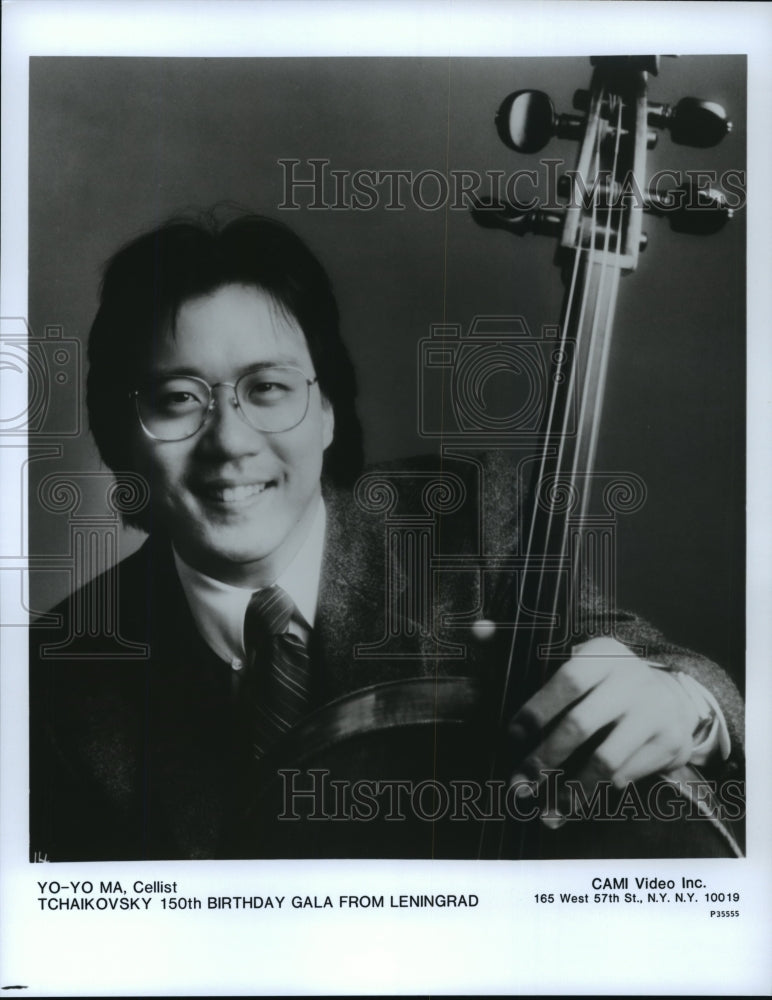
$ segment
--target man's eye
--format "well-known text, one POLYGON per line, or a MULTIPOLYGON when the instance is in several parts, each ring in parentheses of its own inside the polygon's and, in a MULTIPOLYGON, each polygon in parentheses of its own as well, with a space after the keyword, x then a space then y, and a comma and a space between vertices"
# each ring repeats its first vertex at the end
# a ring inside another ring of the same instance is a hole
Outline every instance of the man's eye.
POLYGON ((200 400, 192 392, 181 390, 169 390, 164 392, 160 392, 156 399, 156 404, 160 409, 169 411, 174 410, 176 411, 190 409, 201 405, 200 400))
POLYGON ((264 402, 278 399, 287 394, 288 389, 287 385, 274 380, 271 381, 264 380, 250 384, 246 388, 246 396, 248 401, 253 402, 264 402))

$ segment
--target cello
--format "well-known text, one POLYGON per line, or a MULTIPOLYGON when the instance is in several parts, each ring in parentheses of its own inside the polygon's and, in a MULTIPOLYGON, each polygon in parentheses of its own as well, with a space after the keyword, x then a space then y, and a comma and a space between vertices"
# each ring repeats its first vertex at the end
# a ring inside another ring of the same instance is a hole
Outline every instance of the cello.
MULTIPOLYGON (((477 199, 471 211, 477 224, 519 236, 532 233, 553 238, 566 289, 558 338, 552 353, 551 392, 529 469, 529 508, 522 527, 524 562, 512 576, 495 617, 515 621, 506 660, 493 685, 475 677, 416 677, 369 686, 324 706, 295 728, 260 765, 260 786, 247 817, 244 856, 291 857, 448 857, 519 858, 740 856, 736 833, 720 812, 698 770, 689 766, 653 776, 623 793, 607 788, 609 816, 566 816, 560 811, 558 786, 546 787, 547 800, 525 808, 508 784, 517 762, 508 727, 510 718, 570 654, 571 636, 616 634, 615 610, 602 600, 591 615, 584 594, 604 551, 597 548, 592 513, 598 493, 628 506, 636 503, 636 482, 606 482, 596 466, 616 302, 622 275, 634 273, 645 244, 643 213, 666 217, 675 231, 707 235, 720 229, 733 214, 721 192, 688 182, 665 193, 645 190, 646 153, 657 137, 653 130, 667 128, 676 143, 713 146, 732 129, 722 107, 688 97, 673 108, 649 102, 647 81, 660 70, 656 57, 596 57, 590 87, 575 96, 576 115, 558 115, 546 93, 519 89, 504 100, 495 119, 499 136, 515 153, 536 153, 555 135, 580 141, 576 165, 558 184, 562 205, 544 207, 477 199), (465 798, 466 809, 444 808, 441 790, 450 785, 463 791, 483 785, 491 793, 483 805, 465 798), (399 791, 420 789, 421 816, 406 816, 397 803, 399 791), (667 804, 671 817, 639 810, 652 801, 667 804), (341 805, 347 789, 357 788, 356 802, 341 805)), ((359 487, 364 494, 375 485, 364 480, 359 487)), ((587 741, 585 756, 598 745, 587 741)))

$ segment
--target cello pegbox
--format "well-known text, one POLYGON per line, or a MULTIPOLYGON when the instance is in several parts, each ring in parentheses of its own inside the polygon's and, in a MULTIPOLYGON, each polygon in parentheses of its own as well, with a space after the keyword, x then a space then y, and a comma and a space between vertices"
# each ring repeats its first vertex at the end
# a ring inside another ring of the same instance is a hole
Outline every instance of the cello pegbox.
POLYGON ((501 140, 510 148, 522 153, 532 153, 540 151, 553 136, 580 140, 585 120, 578 116, 556 113, 552 100, 545 92, 536 90, 521 90, 510 94, 503 101, 496 115, 496 126, 501 140))

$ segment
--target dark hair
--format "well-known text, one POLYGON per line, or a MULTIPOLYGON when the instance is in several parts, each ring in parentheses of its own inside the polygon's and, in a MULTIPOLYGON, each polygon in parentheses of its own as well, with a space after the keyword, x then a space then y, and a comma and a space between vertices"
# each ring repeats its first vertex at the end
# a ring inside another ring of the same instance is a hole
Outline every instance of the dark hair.
MULTIPOLYGON (((87 396, 90 427, 103 461, 118 475, 133 468, 131 441, 137 431, 136 416, 128 396, 145 375, 155 339, 174 325, 180 308, 188 300, 210 293, 227 284, 241 284, 263 290, 296 320, 304 333, 321 391, 332 406, 335 419, 335 438, 324 454, 324 476, 338 486, 352 485, 363 465, 361 426, 355 409, 356 385, 352 362, 340 336, 337 304, 326 272, 304 242, 281 222, 252 214, 221 224, 210 214, 199 218, 173 219, 127 244, 107 262, 101 286, 100 305, 89 334, 87 396)), ((126 517, 128 522, 147 528, 148 518, 141 515, 126 517)))

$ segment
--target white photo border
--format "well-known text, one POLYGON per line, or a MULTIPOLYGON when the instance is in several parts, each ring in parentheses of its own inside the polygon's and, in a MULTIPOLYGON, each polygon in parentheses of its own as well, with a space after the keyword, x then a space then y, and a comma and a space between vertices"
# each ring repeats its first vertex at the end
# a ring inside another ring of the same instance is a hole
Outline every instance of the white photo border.
MULTIPOLYGON (((354 911, 334 911, 317 920, 303 909, 271 917, 213 911, 200 920, 184 914, 155 916, 72 914, 67 921, 37 910, 35 884, 44 868, 27 864, 26 639, 23 629, 2 629, 1 916, 0 984, 8 995, 232 995, 325 993, 726 993, 766 994, 770 988, 768 946, 772 908, 769 837, 772 814, 770 794, 772 676, 769 670, 772 545, 769 526, 772 497, 769 451, 771 354, 770 125, 772 118, 772 13, 766 5, 717 3, 335 2, 35 2, 3 3, 2 262, 0 317, 25 317, 27 309, 27 60, 33 55, 523 55, 645 53, 666 47, 684 53, 747 53, 749 110, 748 378, 748 658, 749 801, 748 859, 738 862, 549 862, 562 887, 586 886, 590 872, 611 876, 631 872, 665 878, 711 872, 713 883, 739 886, 746 899, 742 922, 681 920, 661 911, 601 917, 569 910, 537 911, 528 903, 546 884, 543 864, 461 863, 215 862, 130 863, 110 866, 110 878, 178 880, 200 896, 242 892, 323 898, 328 894, 452 891, 477 895, 485 902, 477 911, 413 912, 369 923, 354 911)), ((56 878, 97 879, 106 866, 58 865, 56 878)), ((19 520, 1 516, 2 553, 18 538, 19 520)))

